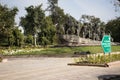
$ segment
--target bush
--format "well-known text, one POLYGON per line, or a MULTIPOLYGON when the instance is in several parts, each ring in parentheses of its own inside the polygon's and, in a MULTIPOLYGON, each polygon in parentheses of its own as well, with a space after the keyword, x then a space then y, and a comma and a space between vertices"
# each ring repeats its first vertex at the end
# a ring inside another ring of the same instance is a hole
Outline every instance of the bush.
POLYGON ((82 57, 76 58, 74 59, 75 63, 85 63, 83 62, 91 63, 100 64, 107 63, 120 60, 120 54, 113 54, 109 55, 89 55, 86 57, 82 57))
POLYGON ((2 58, 0 56, 0 62, 2 62, 2 58))

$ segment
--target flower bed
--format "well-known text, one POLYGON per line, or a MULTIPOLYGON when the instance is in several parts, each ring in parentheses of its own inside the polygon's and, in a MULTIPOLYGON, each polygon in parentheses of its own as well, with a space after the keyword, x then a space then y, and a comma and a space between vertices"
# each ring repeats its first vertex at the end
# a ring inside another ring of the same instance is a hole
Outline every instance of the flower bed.
POLYGON ((75 58, 74 57, 74 62, 76 63, 70 63, 67 65, 71 65, 84 66, 95 66, 104 67, 108 67, 110 66, 106 63, 117 61, 119 61, 120 59, 120 54, 114 54, 100 55, 95 54, 93 55, 88 55, 85 57, 79 56, 81 57, 75 58))

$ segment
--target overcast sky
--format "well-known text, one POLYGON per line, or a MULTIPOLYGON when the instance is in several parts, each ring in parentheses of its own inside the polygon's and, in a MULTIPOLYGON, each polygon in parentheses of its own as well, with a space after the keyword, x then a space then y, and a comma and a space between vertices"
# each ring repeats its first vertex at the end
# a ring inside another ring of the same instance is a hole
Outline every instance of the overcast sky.
MULTIPOLYGON (((114 7, 112 2, 111 4, 111 0, 57 0, 59 1, 58 5, 63 9, 64 9, 64 12, 69 14, 76 18, 78 20, 80 19, 81 15, 85 14, 88 15, 93 15, 97 17, 101 18, 102 21, 107 22, 107 21, 115 18, 119 16, 120 16, 120 14, 117 12, 115 12, 115 8, 114 7)), ((7 4, 9 8, 10 7, 11 8, 15 6, 18 7, 19 11, 16 17, 16 21, 18 25, 19 21, 19 17, 24 16, 26 14, 25 9, 25 7, 27 7, 31 5, 41 5, 39 4, 43 3, 43 9, 47 8, 48 2, 47 4, 47 0, 0 0, 0 3, 3 4, 7 4)))

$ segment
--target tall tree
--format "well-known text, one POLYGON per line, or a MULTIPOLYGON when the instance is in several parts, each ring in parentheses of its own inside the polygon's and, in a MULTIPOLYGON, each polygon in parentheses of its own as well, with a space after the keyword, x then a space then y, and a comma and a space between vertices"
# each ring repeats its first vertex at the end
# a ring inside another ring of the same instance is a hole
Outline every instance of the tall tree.
POLYGON ((52 15, 54 11, 55 13, 55 9, 58 5, 58 0, 48 0, 48 2, 49 6, 48 6, 47 10, 50 11, 50 12, 52 15))
POLYGON ((111 0, 111 1, 114 5, 115 6, 115 10, 116 12, 120 10, 120 0, 111 0))
POLYGON ((114 42, 120 42, 120 16, 119 18, 112 20, 109 21, 106 25, 106 33, 110 34, 113 39, 114 42))
POLYGON ((65 34, 76 35, 78 35, 79 37, 81 27, 79 26, 81 25, 75 18, 70 15, 66 14, 68 15, 65 15, 65 21, 64 28, 65 34))
POLYGON ((59 7, 58 4, 58 0, 48 0, 48 4, 49 4, 48 8, 45 10, 49 11, 50 14, 49 15, 52 19, 52 21, 54 25, 56 28, 56 36, 58 36, 58 40, 57 38, 59 44, 61 41, 60 40, 60 36, 64 34, 65 31, 64 30, 65 16, 64 10, 59 7))
POLYGON ((39 34, 39 40, 40 44, 44 46, 45 48, 46 45, 53 44, 55 42, 54 38, 55 40, 54 36, 55 38, 56 29, 54 25, 53 24, 51 17, 46 17, 43 21, 43 25, 41 27, 41 32, 39 34))
MULTIPOLYGON (((24 42, 24 37, 23 33, 20 32, 22 31, 17 28, 19 27, 15 27, 13 30, 12 35, 13 33, 14 39, 14 45, 17 46, 21 47, 21 46, 24 42)), ((11 40, 11 42, 12 44, 13 42, 11 40)), ((12 40, 12 37, 10 39, 12 40)))
POLYGON ((42 4, 38 6, 33 7, 35 6, 30 6, 26 8, 27 14, 25 17, 21 17, 20 25, 24 28, 25 34, 25 35, 30 34, 28 35, 33 35, 34 37, 34 45, 36 46, 37 41, 36 43, 37 39, 36 41, 37 35, 40 31, 40 28, 42 24, 43 19, 45 18, 45 14, 41 7, 42 7, 42 4))
POLYGON ((58 0, 48 0, 49 5, 48 8, 47 8, 50 13, 50 17, 52 18, 53 23, 56 27, 58 31, 57 30, 57 34, 63 34, 63 27, 65 20, 65 15, 63 9, 61 9, 58 5, 58 0))
POLYGON ((83 34, 83 37, 88 38, 95 40, 100 40, 101 38, 104 34, 105 31, 104 24, 105 26, 104 22, 103 22, 98 18, 94 17, 96 16, 82 15, 81 19, 79 20, 83 22, 80 22, 83 24, 82 31, 81 29, 81 34, 83 34))
POLYGON ((6 6, 4 6, 0 4, 0 38, 1 36, 0 41, 4 42, 5 40, 8 44, 9 46, 10 40, 9 42, 10 39, 9 38, 11 37, 13 28, 14 28, 15 22, 15 15, 16 15, 18 11, 19 10, 15 7, 11 9, 6 6))

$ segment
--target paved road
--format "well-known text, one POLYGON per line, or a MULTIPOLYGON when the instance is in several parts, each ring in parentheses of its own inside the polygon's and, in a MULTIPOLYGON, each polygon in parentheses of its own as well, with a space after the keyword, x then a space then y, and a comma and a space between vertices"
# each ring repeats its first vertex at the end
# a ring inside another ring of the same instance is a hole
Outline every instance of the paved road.
POLYGON ((79 66, 68 66, 67 63, 69 63, 73 62, 73 59, 71 58, 26 58, 28 59, 22 58, 18 58, 16 59, 11 59, 4 63, 0 63, 0 80, 99 80, 98 77, 98 76, 105 75, 120 75, 120 62, 118 63, 119 65, 115 65, 108 67, 110 68, 96 67, 79 66))

